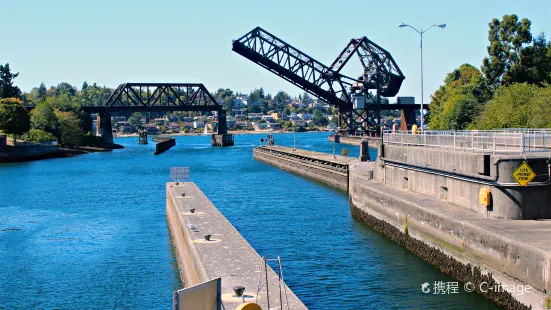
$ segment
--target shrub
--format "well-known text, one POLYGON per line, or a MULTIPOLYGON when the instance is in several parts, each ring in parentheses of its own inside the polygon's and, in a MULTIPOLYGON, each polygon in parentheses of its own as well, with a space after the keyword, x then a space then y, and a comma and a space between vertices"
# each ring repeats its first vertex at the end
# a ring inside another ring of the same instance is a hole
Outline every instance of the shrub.
POLYGON ((38 129, 30 129, 29 131, 22 136, 23 140, 33 142, 44 142, 57 141, 56 137, 52 134, 48 132, 38 129))

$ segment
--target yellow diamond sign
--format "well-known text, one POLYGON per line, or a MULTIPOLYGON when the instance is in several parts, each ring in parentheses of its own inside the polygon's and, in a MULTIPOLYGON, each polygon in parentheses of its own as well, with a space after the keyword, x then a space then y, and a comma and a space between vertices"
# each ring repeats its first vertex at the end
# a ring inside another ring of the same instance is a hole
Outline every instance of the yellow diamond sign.
POLYGON ((525 162, 523 162, 520 166, 512 175, 513 177, 521 186, 525 186, 534 179, 536 175, 529 165, 525 162))

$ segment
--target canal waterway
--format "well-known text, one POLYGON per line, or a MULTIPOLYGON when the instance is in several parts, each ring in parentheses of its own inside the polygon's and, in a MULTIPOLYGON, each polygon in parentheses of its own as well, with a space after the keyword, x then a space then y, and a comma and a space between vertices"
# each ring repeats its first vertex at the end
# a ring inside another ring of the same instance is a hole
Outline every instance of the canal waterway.
MULTIPOLYGON (((169 177, 169 168, 175 166, 191 167, 191 178, 260 254, 273 258, 281 255, 286 282, 310 309, 438 308, 455 309, 493 309, 498 308, 483 297, 464 291, 460 282, 458 292, 441 295, 421 292, 422 283, 449 282, 455 281, 380 234, 350 217, 347 194, 253 160, 252 147, 260 145, 260 135, 235 136, 236 147, 212 148, 209 136, 177 137, 176 146, 161 155, 153 155, 155 144, 139 145, 136 137, 114 139, 127 148, 110 152, 24 163, 0 165, 0 309, 76 309, 84 306, 93 309, 170 309, 172 292, 180 287, 177 268, 172 251, 165 215, 165 183, 169 177)), ((296 134, 296 147, 332 153, 333 145, 327 141, 327 133, 296 134)), ((293 134, 275 134, 276 144, 293 146, 293 134)), ((347 147, 352 157, 359 154, 358 146, 336 144, 336 153, 347 147)))

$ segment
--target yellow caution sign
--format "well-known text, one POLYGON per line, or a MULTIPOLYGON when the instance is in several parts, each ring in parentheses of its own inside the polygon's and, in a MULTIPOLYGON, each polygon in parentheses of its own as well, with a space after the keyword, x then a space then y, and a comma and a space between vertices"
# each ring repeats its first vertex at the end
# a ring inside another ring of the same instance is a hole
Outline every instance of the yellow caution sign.
POLYGON ((522 186, 526 186, 529 183, 534 179, 536 175, 529 165, 528 166, 527 162, 523 162, 519 167, 512 175, 515 180, 522 186))

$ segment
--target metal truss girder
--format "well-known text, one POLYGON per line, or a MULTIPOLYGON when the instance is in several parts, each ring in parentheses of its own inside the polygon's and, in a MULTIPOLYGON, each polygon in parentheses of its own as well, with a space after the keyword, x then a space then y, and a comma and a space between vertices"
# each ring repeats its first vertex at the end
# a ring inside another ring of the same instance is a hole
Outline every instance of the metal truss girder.
POLYGON ((104 108, 111 111, 120 110, 147 111, 221 111, 222 107, 208 91, 204 85, 199 83, 126 83, 120 85, 105 103, 104 108))

